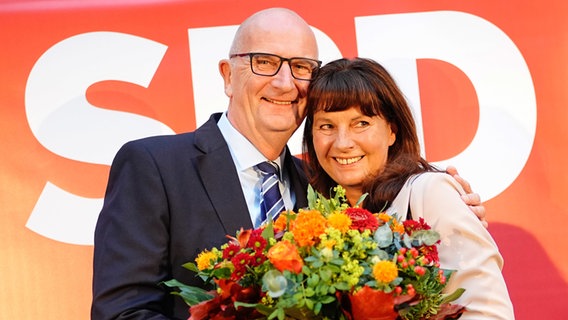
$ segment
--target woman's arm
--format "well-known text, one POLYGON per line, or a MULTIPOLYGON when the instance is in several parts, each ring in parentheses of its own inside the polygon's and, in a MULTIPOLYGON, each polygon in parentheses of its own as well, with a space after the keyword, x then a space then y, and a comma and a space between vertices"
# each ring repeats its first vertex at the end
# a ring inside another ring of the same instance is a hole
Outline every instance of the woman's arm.
POLYGON ((468 207, 460 197, 465 193, 463 189, 451 176, 443 173, 426 173, 419 176, 413 181, 410 202, 413 219, 423 217, 432 228, 441 234, 441 242, 439 248, 440 263, 442 268, 458 270, 449 281, 446 291, 450 292, 461 287, 467 290, 456 303, 465 305, 468 311, 459 319, 498 319, 509 320, 514 319, 513 308, 501 270, 503 265, 503 259, 492 237, 476 216, 472 215, 468 207))

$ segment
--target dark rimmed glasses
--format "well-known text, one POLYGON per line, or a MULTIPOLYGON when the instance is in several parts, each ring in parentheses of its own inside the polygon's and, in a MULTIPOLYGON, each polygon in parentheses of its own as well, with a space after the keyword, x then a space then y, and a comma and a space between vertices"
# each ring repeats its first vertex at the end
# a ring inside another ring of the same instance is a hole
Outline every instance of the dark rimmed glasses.
POLYGON ((274 54, 254 52, 250 53, 231 54, 229 58, 240 57, 244 57, 248 56, 250 60, 251 71, 255 74, 263 76, 273 76, 278 73, 284 61, 288 61, 292 76, 296 79, 309 81, 314 77, 323 62, 318 60, 300 57, 284 58, 274 54))

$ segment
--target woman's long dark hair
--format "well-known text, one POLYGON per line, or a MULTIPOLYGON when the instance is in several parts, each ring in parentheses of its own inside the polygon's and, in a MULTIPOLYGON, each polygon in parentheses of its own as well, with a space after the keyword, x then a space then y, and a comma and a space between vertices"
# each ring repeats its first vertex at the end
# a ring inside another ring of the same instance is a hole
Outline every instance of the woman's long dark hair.
POLYGON ((387 121, 396 135, 396 141, 389 149, 387 163, 381 172, 364 182, 363 192, 369 193, 363 205, 373 212, 377 212, 385 206, 393 201, 407 179, 413 174, 428 171, 439 171, 422 158, 415 124, 411 110, 404 96, 389 73, 378 63, 370 59, 360 58, 348 59, 342 58, 329 63, 320 69, 317 75, 310 83, 307 104, 307 116, 304 131, 304 139, 303 143, 305 166, 310 184, 319 192, 325 195, 337 184, 323 169, 319 163, 314 149, 312 128, 314 114, 319 111, 330 112, 344 111, 354 106, 360 106, 361 112, 367 116, 379 116, 387 121))

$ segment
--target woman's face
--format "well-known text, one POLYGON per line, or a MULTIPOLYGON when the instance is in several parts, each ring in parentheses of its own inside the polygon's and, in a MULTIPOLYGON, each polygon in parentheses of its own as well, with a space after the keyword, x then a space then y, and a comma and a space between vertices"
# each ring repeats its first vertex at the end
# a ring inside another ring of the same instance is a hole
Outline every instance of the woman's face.
POLYGON ((359 106, 353 106, 345 111, 333 112, 326 112, 320 111, 314 114, 314 118, 312 130, 313 134, 313 143, 318 160, 322 167, 333 180, 348 190, 357 189, 362 192, 362 182, 370 176, 378 173, 385 165, 388 154, 388 149, 395 141, 396 137, 389 124, 382 118, 378 116, 369 117, 361 113, 359 106))

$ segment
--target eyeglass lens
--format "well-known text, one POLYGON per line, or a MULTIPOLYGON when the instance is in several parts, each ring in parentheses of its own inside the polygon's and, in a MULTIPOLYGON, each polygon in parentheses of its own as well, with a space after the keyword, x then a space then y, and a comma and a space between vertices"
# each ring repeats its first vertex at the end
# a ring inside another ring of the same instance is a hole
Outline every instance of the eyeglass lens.
POLYGON ((275 55, 263 54, 253 54, 251 57, 251 61, 252 71, 260 75, 271 76, 275 75, 281 67, 284 60, 288 61, 292 74, 295 78, 309 80, 312 78, 313 71, 318 67, 318 63, 309 59, 297 58, 286 59, 275 55))

